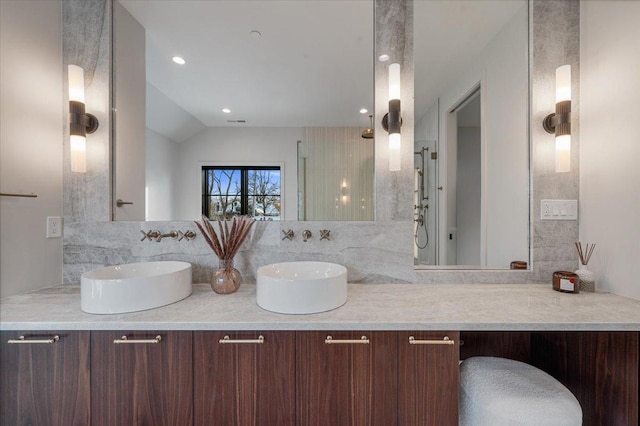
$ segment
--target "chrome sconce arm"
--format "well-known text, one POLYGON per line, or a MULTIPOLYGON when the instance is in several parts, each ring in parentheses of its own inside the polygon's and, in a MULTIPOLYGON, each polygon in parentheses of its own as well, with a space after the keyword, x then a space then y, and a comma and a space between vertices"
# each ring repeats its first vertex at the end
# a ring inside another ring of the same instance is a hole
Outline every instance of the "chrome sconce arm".
POLYGON ((86 134, 91 134, 95 132, 99 125, 98 119, 93 115, 85 112, 85 104, 82 102, 70 100, 69 103, 69 111, 70 135, 86 137, 86 134))

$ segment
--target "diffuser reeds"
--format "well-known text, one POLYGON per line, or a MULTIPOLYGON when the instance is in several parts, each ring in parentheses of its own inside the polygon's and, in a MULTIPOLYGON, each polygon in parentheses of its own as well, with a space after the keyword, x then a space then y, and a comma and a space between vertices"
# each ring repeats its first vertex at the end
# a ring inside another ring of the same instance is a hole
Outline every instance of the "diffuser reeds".
POLYGON ((586 266, 588 263, 594 250, 596 244, 595 243, 591 244, 587 243, 586 244, 583 250, 582 243, 576 241, 575 245, 577 249, 579 257, 581 264, 586 266))

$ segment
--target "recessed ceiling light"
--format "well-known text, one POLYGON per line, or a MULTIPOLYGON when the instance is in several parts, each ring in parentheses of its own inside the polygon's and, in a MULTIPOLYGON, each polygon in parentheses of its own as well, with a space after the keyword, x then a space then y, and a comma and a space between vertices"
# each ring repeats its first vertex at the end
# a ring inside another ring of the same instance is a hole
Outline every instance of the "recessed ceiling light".
POLYGON ((174 56, 172 59, 174 63, 181 65, 184 65, 186 62, 183 58, 178 56, 174 56))
POLYGON ((378 61, 384 62, 389 60, 390 59, 389 55, 385 54, 381 55, 380 55, 378 59, 380 60, 378 61))
POLYGON ((365 114, 369 111, 365 108, 361 108, 359 112, 362 114, 365 114))
POLYGON ((231 110, 227 108, 226 108, 222 109, 223 114, 224 113, 228 113, 227 114, 231 112, 231 110))
POLYGON ((259 31, 255 30, 254 30, 250 32, 250 36, 255 39, 257 39, 261 38, 261 33, 259 31))

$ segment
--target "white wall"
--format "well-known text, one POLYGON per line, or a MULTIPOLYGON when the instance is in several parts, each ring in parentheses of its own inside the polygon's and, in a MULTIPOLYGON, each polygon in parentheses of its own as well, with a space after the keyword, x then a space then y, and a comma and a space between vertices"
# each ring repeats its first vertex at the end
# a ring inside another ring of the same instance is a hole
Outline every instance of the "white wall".
POLYGON ((640 300, 640 281, 638 277, 638 266, 640 259, 640 107, 640 27, 637 22, 640 15, 640 2, 624 1, 582 1, 580 13, 580 122, 580 240, 597 244, 588 268, 596 272, 597 286, 601 289, 640 300))
MULTIPOLYGON (((440 162, 451 165, 448 157, 456 154, 454 147, 447 143, 447 133, 456 131, 451 125, 450 112, 480 81, 482 105, 483 177, 484 208, 486 215, 486 263, 488 267, 508 268, 511 260, 527 260, 529 256, 528 242, 529 216, 529 161, 527 137, 528 97, 528 53, 526 48, 528 41, 528 32, 523 24, 526 20, 527 8, 523 7, 514 18, 490 43, 478 56, 478 60, 463 73, 455 84, 444 90, 440 97, 440 162)), ((452 171, 441 168, 440 178, 444 185, 444 198, 448 201, 440 206, 440 217, 446 218, 446 210, 455 205, 455 176, 452 171)), ((445 223, 440 226, 440 237, 443 242, 439 247, 441 259, 451 259, 451 254, 447 242, 450 225, 445 223)))
POLYGON ((202 164, 251 165, 277 165, 284 163, 281 178, 283 189, 283 220, 296 220, 297 214, 297 142, 302 139, 302 128, 262 128, 210 127, 179 145, 178 172, 176 207, 176 217, 182 220, 192 220, 201 217, 201 198, 202 194, 201 171, 202 164))
POLYGON ((0 197, 0 297, 62 283, 62 239, 45 239, 47 216, 62 216, 62 172, 63 86, 61 1, 3 1, 0 7, 0 192, 37 193, 37 198, 0 197))
POLYGON ((179 152, 179 144, 164 136, 157 133, 150 129, 146 129, 146 141, 145 154, 146 168, 145 177, 146 221, 170 221, 176 219, 175 212, 176 208, 175 195, 176 191, 175 183, 178 178, 177 168, 179 152))

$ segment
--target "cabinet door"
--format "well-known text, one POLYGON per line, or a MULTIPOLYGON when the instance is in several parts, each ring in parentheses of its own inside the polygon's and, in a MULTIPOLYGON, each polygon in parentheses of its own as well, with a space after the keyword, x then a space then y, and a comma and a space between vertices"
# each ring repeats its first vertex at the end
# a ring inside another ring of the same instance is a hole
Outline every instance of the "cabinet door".
POLYGON ((397 419, 397 332, 319 332, 296 332, 297 398, 297 425, 396 425, 397 419), (363 340, 363 336, 368 340, 368 344, 363 340))
POLYGON ((151 332, 96 331, 91 333, 91 379, 92 425, 192 425, 192 403, 193 389, 192 366, 192 332, 171 331, 151 332), (116 339, 120 340, 124 335, 129 343, 113 343, 116 339), (156 341, 156 336, 160 336, 160 340, 156 341))
POLYGON ((442 426, 458 424, 459 374, 459 332, 430 332, 423 331, 419 332, 399 332, 399 425, 433 425, 442 426), (445 336, 450 340, 445 342, 445 336))
POLYGON ((194 416, 196 425, 276 425, 280 426, 293 425, 295 421, 295 332, 252 332, 245 331, 217 332, 194 332, 194 416))
POLYGON ((89 332, 84 331, 36 332, 2 331, 0 345, 0 425, 86 425, 90 423, 89 332), (8 343, 10 340, 29 343, 8 343))

